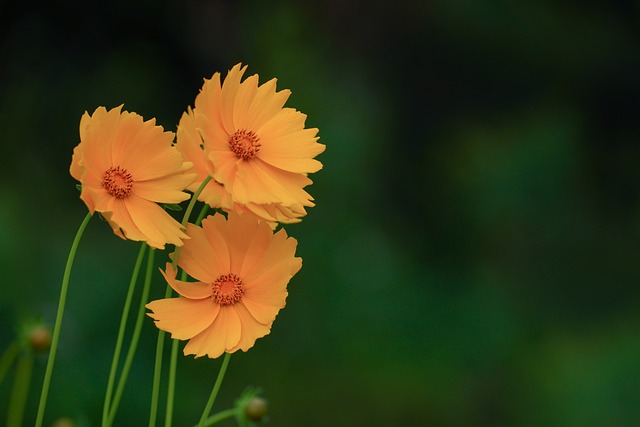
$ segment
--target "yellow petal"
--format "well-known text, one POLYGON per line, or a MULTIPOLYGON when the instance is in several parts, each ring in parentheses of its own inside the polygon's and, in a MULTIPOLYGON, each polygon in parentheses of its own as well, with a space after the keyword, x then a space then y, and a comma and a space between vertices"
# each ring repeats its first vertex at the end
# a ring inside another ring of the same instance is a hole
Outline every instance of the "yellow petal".
POLYGON ((169 298, 150 302, 145 306, 154 312, 147 314, 155 320, 156 326, 160 329, 171 333, 172 338, 183 340, 192 338, 200 333, 211 325, 218 315, 220 306, 207 299, 203 300, 193 300, 185 298, 169 298))
POLYGON ((220 105, 221 117, 224 128, 229 135, 232 135, 238 129, 234 123, 233 118, 234 105, 236 101, 236 96, 240 87, 240 83, 242 76, 246 70, 246 66, 241 68, 241 64, 237 64, 230 70, 224 80, 222 87, 220 105))
POLYGON ((247 351, 252 348, 257 339, 269 334, 271 328, 271 324, 265 325, 258 322, 253 318, 244 305, 240 303, 233 306, 239 316, 242 327, 242 331, 240 339, 236 346, 228 350, 230 352, 234 352, 238 350, 247 351))
POLYGON ((161 270, 161 273, 170 286, 179 294, 184 297, 190 299, 203 299, 211 297, 211 287, 210 283, 196 282, 186 282, 175 279, 176 273, 171 263, 167 263, 164 271, 161 270))
POLYGON ((247 114, 250 106, 258 89, 258 75, 252 75, 240 84, 238 88, 235 97, 233 108, 233 115, 234 131, 241 129, 246 129, 246 124, 248 120, 247 114))
POLYGON ((191 339, 184 349, 184 354, 194 354, 196 358, 206 355, 211 358, 216 358, 226 351, 236 346, 240 340, 241 332, 240 318, 234 309, 228 306, 222 306, 218 315, 212 324, 205 330, 191 339))
POLYGON ((172 244, 178 246, 182 246, 182 239, 188 238, 182 230, 182 226, 164 210, 156 204, 141 198, 134 194, 132 194, 123 200, 133 222, 144 236, 144 240, 151 246, 158 249, 163 249, 166 243, 172 244))
POLYGON ((137 196, 150 201, 160 203, 179 203, 190 198, 189 194, 183 191, 195 178, 195 174, 184 174, 179 174, 167 175, 155 179, 140 181, 136 181, 133 185, 132 190, 137 196))
POLYGON ((271 324, 275 319, 281 307, 263 303, 261 301, 257 301, 247 297, 245 294, 241 302, 247 309, 254 319, 258 322, 262 324, 267 325, 271 324))
POLYGON ((182 268, 192 277, 203 282, 212 283, 221 275, 229 272, 228 254, 225 253, 226 245, 214 248, 211 244, 202 228, 188 223, 186 233, 190 238, 187 244, 183 246, 179 254, 178 261, 178 265, 182 268))
POLYGON ((257 91, 247 113, 248 119, 246 124, 247 128, 252 130, 257 131, 267 122, 277 115, 284 105, 291 94, 291 91, 287 89, 276 92, 276 78, 271 80, 260 86, 257 91))

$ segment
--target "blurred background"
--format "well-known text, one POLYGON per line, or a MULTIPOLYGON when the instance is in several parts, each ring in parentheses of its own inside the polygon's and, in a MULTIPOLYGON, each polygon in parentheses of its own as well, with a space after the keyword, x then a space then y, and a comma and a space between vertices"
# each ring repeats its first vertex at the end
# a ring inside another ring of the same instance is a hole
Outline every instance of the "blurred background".
MULTIPOLYGON (((288 303, 268 336, 259 340, 250 352, 234 354, 215 410, 229 407, 247 385, 260 386, 270 403, 270 426, 640 426, 640 71, 640 2, 633 0, 562 2, 549 0, 361 1, 163 1, 121 0, 96 3, 0 1, 0 200, 0 351, 4 351, 26 323, 39 319, 53 325, 64 264, 74 235, 86 211, 68 171, 82 113, 100 106, 123 106, 172 130, 207 78, 242 62, 264 82, 275 77, 279 88, 293 90, 287 105, 308 114, 307 127, 317 127, 327 151, 318 157, 325 165, 308 189, 317 202, 303 222, 286 228, 298 241, 305 268, 291 281, 288 303)), ((45 424, 65 415, 83 426, 98 426, 119 316, 138 245, 115 238, 107 225, 96 219, 90 223, 74 267, 45 424)), ((198 421, 221 361, 180 357, 174 426, 189 426, 198 421)), ((116 425, 147 425, 156 331, 148 318, 116 425)), ((33 425, 46 359, 37 357, 24 425, 33 425)), ((5 422, 12 373, 0 385, 0 423, 5 422)), ((165 290, 158 274, 152 294, 160 296, 165 290)))

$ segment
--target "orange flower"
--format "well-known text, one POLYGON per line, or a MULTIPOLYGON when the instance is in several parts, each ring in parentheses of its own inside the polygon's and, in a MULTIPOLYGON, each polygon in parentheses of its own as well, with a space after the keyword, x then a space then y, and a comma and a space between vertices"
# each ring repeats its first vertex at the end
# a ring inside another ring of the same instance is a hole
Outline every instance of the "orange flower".
POLYGON ((121 111, 122 105, 108 111, 103 107, 97 108, 91 117, 86 111, 80 122, 80 143, 74 149, 70 172, 72 176, 82 184, 81 198, 92 213, 98 210, 108 222, 117 236, 131 240, 144 241, 154 248, 163 249, 166 243, 182 246, 182 239, 187 238, 180 224, 156 203, 179 203, 189 198, 189 194, 182 190, 194 180, 194 175, 185 173, 192 165, 183 161, 181 154, 172 144, 174 133, 164 132, 162 127, 155 125, 155 119, 144 121, 138 114, 121 111))
POLYGON ((166 271, 162 273, 170 286, 183 297, 155 300, 145 306, 154 312, 150 314, 158 328, 171 333, 173 339, 189 340, 184 349, 184 355, 193 354, 197 357, 207 355, 211 358, 216 358, 225 352, 246 351, 252 347, 257 339, 268 334, 279 310, 285 306, 288 281, 300 270, 302 263, 301 258, 295 257, 296 240, 287 236, 283 228, 274 234, 266 223, 258 221, 253 216, 230 213, 228 220, 218 213, 203 220, 202 228, 190 224, 186 227, 189 238, 180 251, 178 265, 198 282, 185 282, 174 279, 176 274, 171 264, 167 264, 166 271))
MULTIPOLYGON (((220 208, 227 212, 234 211, 241 213, 250 213, 263 220, 267 221, 274 229, 277 222, 287 223, 298 222, 300 217, 306 214, 303 206, 299 205, 289 207, 278 204, 262 204, 250 203, 244 204, 233 201, 232 196, 225 188, 226 187, 212 178, 199 195, 198 200, 202 201, 215 208, 220 208)), ((197 129, 193 110, 189 108, 182 116, 178 126, 176 147, 182 154, 185 160, 192 162, 194 166, 192 172, 196 172, 196 179, 187 189, 195 193, 198 188, 206 177, 214 175, 213 164, 208 161, 203 148, 203 140, 197 129)))
POLYGON ((254 75, 240 82, 246 68, 238 64, 231 69, 221 85, 220 73, 215 73, 210 80, 206 80, 195 101, 194 116, 194 125, 202 137, 202 143, 208 164, 207 169, 215 181, 222 184, 234 203, 242 205, 254 214, 270 221, 294 222, 306 214, 305 207, 314 206, 312 197, 302 189, 313 182, 306 176, 321 169, 323 164, 313 158, 325 150, 325 146, 317 142, 317 128, 305 129, 306 116, 295 109, 283 107, 290 94, 289 90, 275 91, 275 78, 258 87, 258 76, 254 75))

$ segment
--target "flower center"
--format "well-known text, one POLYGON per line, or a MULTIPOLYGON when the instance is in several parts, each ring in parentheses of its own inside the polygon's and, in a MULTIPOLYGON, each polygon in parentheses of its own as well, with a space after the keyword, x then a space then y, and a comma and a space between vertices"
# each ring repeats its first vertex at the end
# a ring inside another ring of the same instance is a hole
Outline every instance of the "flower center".
POLYGON ((257 136, 253 131, 242 130, 238 130, 230 137, 229 142, 231 149, 239 159, 247 160, 253 158, 257 154, 260 149, 261 145, 257 136))
POLYGON ((131 174, 127 172, 127 170, 118 166, 109 168, 104 174, 102 183, 104 188, 113 196, 119 199, 127 197, 131 192, 133 181, 131 174))
POLYGON ((239 277, 232 273, 230 274, 220 275, 212 284, 212 299, 217 303, 221 305, 230 305, 239 301, 242 297, 244 293, 244 287, 243 283, 239 277))

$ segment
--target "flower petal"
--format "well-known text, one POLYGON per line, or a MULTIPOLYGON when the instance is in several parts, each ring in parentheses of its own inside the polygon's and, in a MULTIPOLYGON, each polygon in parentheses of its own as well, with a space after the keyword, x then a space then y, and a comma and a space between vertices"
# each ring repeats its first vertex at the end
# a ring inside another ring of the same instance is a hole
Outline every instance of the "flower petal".
POLYGON ((246 280, 253 281, 262 274, 264 274, 273 267, 277 266, 283 262, 287 262, 290 267, 290 274, 294 276, 301 267, 301 258, 296 258, 295 253, 297 246, 297 241, 294 237, 289 237, 284 229, 281 229, 275 233, 269 243, 269 245, 262 258, 257 258, 253 260, 253 268, 247 270, 245 276, 246 280))
POLYGON ((276 92, 276 79, 272 79, 259 87, 249 108, 247 114, 248 122, 242 125, 252 130, 257 131, 267 122, 277 115, 284 105, 291 94, 291 91, 287 89, 276 92))
POLYGON ((250 105, 258 89, 258 75, 252 75, 243 81, 239 86, 235 98, 233 108, 233 115, 234 131, 242 129, 246 129, 246 123, 248 122, 247 113, 249 110, 250 105))
MULTIPOLYGON (((182 226, 164 210, 156 204, 147 200, 143 199, 133 193, 123 200, 127 210, 136 226, 145 237, 145 241, 151 246, 158 249, 164 249, 165 243, 182 246, 182 239, 189 238, 182 230, 182 226)), ((125 229, 125 236, 127 230, 125 229)))
POLYGON ((177 273, 171 263, 167 263, 166 266, 165 271, 160 270, 162 275, 171 287, 180 295, 188 299, 203 299, 211 297, 211 286, 209 283, 197 282, 187 282, 175 279, 177 273))
POLYGON ((282 307, 268 304, 248 298, 245 293, 242 299, 241 304, 243 304, 255 320, 260 323, 266 325, 270 325, 275 319, 278 313, 282 307))
POLYGON ((224 128, 229 135, 232 135, 238 129, 234 123, 233 118, 234 105, 236 101, 236 97, 239 89, 242 76, 246 70, 247 66, 241 68, 241 64, 237 64, 230 70, 224 80, 222 85, 220 105, 221 117, 224 128))
POLYGON ((184 245, 179 254, 178 261, 178 265, 182 268, 192 277, 200 281, 210 283, 214 282, 220 275, 228 272, 228 254, 225 253, 226 247, 224 244, 214 250, 205 232, 202 228, 189 223, 186 230, 186 234, 190 237, 188 245, 184 245))
POLYGON ((180 297, 157 300, 149 303, 145 306, 154 313, 146 313, 155 320, 155 325, 160 329, 171 333, 172 338, 184 340, 198 335, 212 324, 218 315, 220 309, 219 305, 214 303, 210 300, 195 300, 180 297))
MULTIPOLYGON (((264 233, 267 232, 267 241, 262 245, 265 250, 267 246, 272 233, 267 224, 261 224, 253 215, 240 215, 235 212, 231 212, 227 215, 234 218, 229 218, 224 226, 218 228, 223 236, 228 245, 230 260, 230 271, 241 274, 243 264, 249 248, 253 246, 253 240, 261 235, 264 242, 264 233)), ((254 250, 260 250, 259 246, 254 250)))
POLYGON ((146 237, 134 222, 124 202, 124 200, 111 197, 107 206, 105 206, 104 210, 99 210, 112 228, 115 234, 124 239, 136 241, 146 241, 146 237))
POLYGON ((269 334, 271 328, 271 324, 265 325, 256 321, 243 304, 235 304, 233 307, 239 316, 242 327, 242 331, 240 339, 236 346, 228 350, 230 352, 234 352, 239 349, 245 352, 252 348, 257 339, 269 334))
POLYGON ((189 194, 183 191, 195 178, 195 174, 180 174, 168 175, 154 179, 135 182, 132 188, 133 192, 140 197, 147 200, 159 203, 179 203, 190 198, 189 194))
POLYGON ((307 206, 311 203, 312 197, 302 188, 312 183, 306 175, 283 171, 259 160, 238 163, 238 169, 231 192, 235 200, 243 204, 252 203, 268 204, 273 203, 278 203, 286 206, 300 204, 307 206))
POLYGON ((236 129, 232 129, 230 134, 226 129, 223 122, 221 109, 222 89, 220 79, 220 73, 215 73, 211 79, 206 79, 200 92, 195 100, 195 108, 193 112, 196 128, 200 132, 206 149, 208 145, 209 147, 217 149, 222 149, 227 146, 229 137, 236 129))
POLYGON ((241 335, 241 326, 240 319, 236 311, 231 306, 222 306, 218 315, 212 324, 202 332, 191 339, 185 347, 184 352, 185 355, 192 354, 196 357, 207 356, 211 358, 217 358, 225 352, 233 348, 239 343, 241 335))
POLYGON ((215 255, 210 262, 215 262, 217 267, 222 274, 231 272, 231 267, 229 249, 229 243, 222 234, 220 230, 224 228, 226 223, 226 220, 223 215, 215 214, 216 215, 209 216, 202 221, 202 228, 210 245, 212 248, 215 255))

